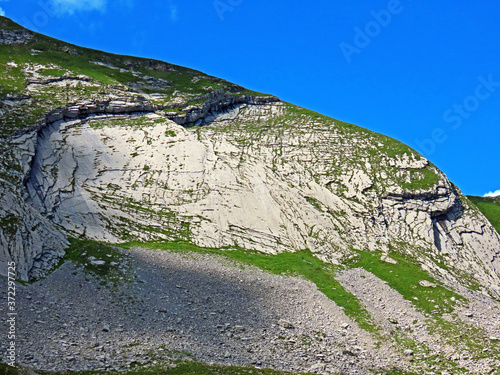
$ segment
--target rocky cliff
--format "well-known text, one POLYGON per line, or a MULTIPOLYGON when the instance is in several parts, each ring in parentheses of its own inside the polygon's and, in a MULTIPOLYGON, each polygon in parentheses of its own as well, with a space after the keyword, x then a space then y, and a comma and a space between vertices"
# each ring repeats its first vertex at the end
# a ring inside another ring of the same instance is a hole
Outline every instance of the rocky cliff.
MULTIPOLYGON (((53 267, 64 254, 68 235, 115 243, 130 241, 183 241, 210 247, 239 247, 273 253, 308 249, 328 263, 342 264, 355 256, 355 249, 405 254, 441 279, 473 286, 500 298, 500 237, 491 224, 434 165, 410 148, 393 139, 327 117, 192 70, 157 61, 118 56, 73 46, 28 31, 0 16, 0 133, 2 145, 0 159, 0 259, 17 261, 21 279, 37 278, 53 267)), ((0 273, 6 273, 3 261, 0 273)))

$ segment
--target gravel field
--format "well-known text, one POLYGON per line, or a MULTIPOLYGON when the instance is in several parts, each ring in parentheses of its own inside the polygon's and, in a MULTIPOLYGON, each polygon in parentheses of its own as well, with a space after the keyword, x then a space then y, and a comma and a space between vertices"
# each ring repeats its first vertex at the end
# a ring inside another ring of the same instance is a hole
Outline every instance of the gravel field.
MULTIPOLYGON (((136 248, 125 252, 124 262, 119 265, 125 276, 119 284, 106 283, 67 262, 45 279, 32 284, 18 285, 16 301, 18 307, 17 330, 18 363, 29 367, 51 371, 72 370, 124 370, 138 364, 151 364, 178 359, 194 359, 210 363, 233 365, 249 365, 294 371, 306 371, 329 374, 371 374, 370 369, 412 366, 413 353, 396 350, 389 340, 378 340, 346 316, 342 309, 317 290, 316 285, 300 278, 271 275, 253 267, 242 267, 222 257, 192 253, 182 254, 136 248)), ((339 280, 363 302, 388 337, 395 328, 390 319, 397 319, 397 325, 405 329, 413 328, 411 337, 430 346, 433 350, 453 353, 453 348, 440 347, 437 338, 427 332, 424 323, 425 317, 379 279, 365 271, 355 269, 344 272, 339 280)), ((460 315, 469 320, 470 310, 474 311, 474 324, 486 327, 491 334, 498 330, 498 303, 481 296, 474 299, 469 308, 461 310, 460 315)), ((494 359, 488 359, 483 363, 475 363, 468 366, 473 373, 482 370, 494 359)), ((5 301, 6 281, 1 279, 2 300, 5 301)), ((6 301, 0 305, 1 316, 6 316, 6 301)), ((1 341, 2 354, 6 349, 6 340, 1 341)))

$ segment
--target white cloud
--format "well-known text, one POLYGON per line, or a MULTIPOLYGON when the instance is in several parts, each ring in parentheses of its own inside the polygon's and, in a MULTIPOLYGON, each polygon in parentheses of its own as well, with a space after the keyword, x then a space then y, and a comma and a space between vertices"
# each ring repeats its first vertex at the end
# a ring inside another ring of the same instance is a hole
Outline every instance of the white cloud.
POLYGON ((493 197, 500 196, 500 190, 496 190, 495 192, 491 192, 491 191, 483 196, 484 197, 493 197))
MULTIPOLYGON (((0 16, 5 16, 5 12, 3 8, 1 6, 0 8, 0 16)), ((9 0, 0 0, 0 2, 7 2, 11 0, 9 0)))
POLYGON ((78 11, 91 11, 95 10, 103 12, 106 10, 107 0, 51 0, 52 6, 56 14, 73 14, 78 11))

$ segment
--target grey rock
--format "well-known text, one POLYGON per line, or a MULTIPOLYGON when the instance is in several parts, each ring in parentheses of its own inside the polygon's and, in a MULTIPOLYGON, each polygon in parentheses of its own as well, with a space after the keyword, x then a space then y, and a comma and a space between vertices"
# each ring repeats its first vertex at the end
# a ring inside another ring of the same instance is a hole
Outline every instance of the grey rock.
POLYGON ((418 282, 420 283, 419 284, 424 287, 436 287, 436 284, 433 283, 426 280, 422 280, 418 282))
MULTIPOLYGON (((99 103, 80 103, 65 109, 58 109, 47 116, 47 123, 63 118, 45 127, 41 132, 31 134, 33 167, 25 176, 29 198, 27 202, 43 215, 52 215, 51 221, 74 233, 83 234, 93 239, 111 242, 121 241, 112 233, 122 230, 122 222, 115 218, 122 217, 142 225, 181 231, 183 222, 190 222, 192 241, 201 246, 218 247, 232 244, 264 251, 283 252, 307 247, 336 264, 349 255, 351 246, 373 250, 385 250, 388 235, 396 240, 405 239, 409 245, 421 246, 425 243, 435 247, 433 251, 446 251, 462 271, 474 269, 474 276, 494 295, 500 291, 499 263, 495 256, 500 240, 493 227, 483 218, 466 210, 460 203, 459 193, 442 175, 439 184, 422 192, 406 192, 395 189, 381 197, 364 196, 366 189, 374 183, 373 178, 365 172, 349 172, 337 182, 345 186, 347 197, 318 183, 298 186, 269 170, 266 153, 256 154, 251 161, 238 169, 238 146, 231 137, 208 130, 198 135, 166 120, 150 128, 158 136, 148 140, 140 127, 125 134, 113 126, 94 128, 81 121, 86 115, 126 115, 133 121, 135 114, 156 110, 147 102, 115 99, 99 103), (146 206, 167 208, 174 216, 154 215, 150 218, 139 213, 116 209, 116 205, 95 201, 88 191, 106 190, 111 185, 120 187, 120 194, 142 202, 143 197, 154 197, 146 206), (311 197, 322 204, 325 210, 347 212, 341 224, 321 214, 303 196, 311 197), (143 170, 145 163, 149 168, 145 175, 158 171, 165 171, 149 186, 136 185, 136 171, 143 170), (174 202, 188 190, 199 191, 180 208, 174 202), (175 133, 175 147, 165 148, 161 135, 170 132, 175 133), (460 261, 467 254, 478 260, 483 259, 484 267, 460 261), (315 221, 320 241, 310 235, 308 223, 315 221), (350 195, 360 197, 364 205, 358 207, 349 200, 350 195), (266 200, 267 215, 258 214, 262 199, 266 200), (133 157, 136 149, 152 150, 151 154, 139 152, 133 157), (186 160, 177 166, 165 160, 186 160), (215 162, 222 154, 227 165, 215 162), (236 170, 245 175, 245 180, 236 176, 236 170), (346 229, 341 232, 336 228, 340 225, 346 229), (265 186, 263 191, 258 191, 257 186, 265 186), (244 181, 260 181, 257 185, 244 181), (465 234, 464 228, 474 229, 465 234), (369 232, 358 230, 359 225, 369 232), (82 146, 92 144, 90 150, 82 146), (482 254, 480 258, 474 257, 478 252, 482 254), (188 152, 194 147, 197 153, 188 152), (58 175, 50 176, 57 169, 58 175), (463 241, 462 237, 475 240, 463 241)), ((188 108, 185 122, 197 121, 207 114, 225 111, 214 117, 214 130, 219 121, 250 121, 251 115, 282 111, 283 105, 274 98, 263 99, 265 104, 251 104, 253 98, 234 97, 220 90, 215 90, 204 97, 205 104, 188 108)), ((411 157, 391 159, 395 168, 421 168, 427 165, 426 159, 411 157)), ((419 260, 427 269, 453 281, 453 275, 438 267, 430 256, 419 260)), ((294 179, 309 180, 294 164, 283 164, 294 179)), ((306 162, 308 153, 307 149, 288 146, 288 154, 295 154, 306 162)), ((143 240, 151 239, 152 234, 133 228, 133 236, 143 240)), ((152 114, 145 118, 160 119, 158 115, 152 114)), ((261 149, 271 148, 264 140, 261 149)), ((321 137, 312 131, 311 137, 321 137)), ((383 260, 393 262, 386 255, 383 260)))
POLYGON ((291 329, 295 328, 293 324, 286 320, 282 319, 281 318, 278 322, 278 325, 282 327, 287 329, 291 329))
POLYGON ((33 37, 32 33, 25 29, 12 30, 8 30, 0 28, 0 44, 10 45, 15 44, 27 44, 33 37))
POLYGON ((311 366, 307 371, 307 372, 316 374, 323 373, 326 369, 327 365, 323 363, 319 362, 311 366))

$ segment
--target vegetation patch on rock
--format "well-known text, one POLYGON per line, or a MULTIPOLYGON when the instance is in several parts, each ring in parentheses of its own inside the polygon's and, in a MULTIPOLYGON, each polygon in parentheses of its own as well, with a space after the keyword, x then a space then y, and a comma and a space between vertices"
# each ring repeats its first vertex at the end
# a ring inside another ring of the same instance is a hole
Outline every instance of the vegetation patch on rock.
POLYGON ((487 197, 467 196, 479 209, 493 225, 500 234, 500 197, 487 197))

